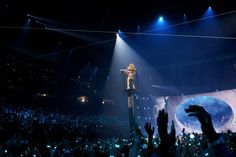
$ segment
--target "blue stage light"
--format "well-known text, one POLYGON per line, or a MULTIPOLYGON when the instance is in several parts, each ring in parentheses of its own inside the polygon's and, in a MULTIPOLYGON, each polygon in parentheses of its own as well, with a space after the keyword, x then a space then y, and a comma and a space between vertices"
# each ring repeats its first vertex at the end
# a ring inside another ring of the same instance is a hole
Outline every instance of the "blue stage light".
POLYGON ((211 6, 210 5, 204 14, 204 17, 210 16, 214 15, 214 12, 211 6))
POLYGON ((125 38, 125 34, 120 30, 118 30, 117 35, 119 35, 119 37, 124 39, 125 38))
POLYGON ((161 16, 158 18, 158 22, 163 22, 164 18, 163 20, 163 16, 161 16))

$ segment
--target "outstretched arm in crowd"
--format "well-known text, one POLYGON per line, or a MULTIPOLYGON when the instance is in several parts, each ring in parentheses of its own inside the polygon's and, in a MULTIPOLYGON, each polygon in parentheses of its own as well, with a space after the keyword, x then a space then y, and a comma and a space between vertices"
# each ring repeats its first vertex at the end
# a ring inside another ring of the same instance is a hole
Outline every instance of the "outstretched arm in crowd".
POLYGON ((151 156, 153 152, 153 142, 152 144, 154 132, 154 127, 152 127, 150 122, 146 122, 144 126, 145 129, 148 136, 148 146, 147 150, 148 156, 151 156))
POLYGON ((216 132, 213 125, 210 114, 201 106, 195 105, 190 105, 189 108, 185 109, 186 112, 189 113, 189 116, 193 116, 197 118, 201 124, 201 128, 204 135, 205 134, 209 141, 212 145, 213 149, 215 153, 215 156, 220 157, 232 157, 234 156, 227 148, 224 142, 224 141, 223 137, 219 136, 216 132))
POLYGON ((169 135, 167 130, 168 128, 168 113, 163 109, 164 110, 160 110, 157 119, 158 132, 160 137, 161 142, 158 148, 158 152, 160 156, 167 157, 174 156, 174 145, 176 140, 175 133, 175 129, 173 121, 172 122, 171 131, 169 135))

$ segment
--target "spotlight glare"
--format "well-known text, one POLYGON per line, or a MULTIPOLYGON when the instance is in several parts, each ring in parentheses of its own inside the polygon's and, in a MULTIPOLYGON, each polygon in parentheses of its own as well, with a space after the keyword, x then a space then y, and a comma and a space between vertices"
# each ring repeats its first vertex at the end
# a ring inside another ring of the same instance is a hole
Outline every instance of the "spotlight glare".
POLYGON ((79 103, 84 104, 88 102, 88 98, 85 96, 79 96, 81 97, 77 97, 77 99, 79 103))
POLYGON ((194 134, 190 134, 190 138, 193 139, 195 137, 194 134))
POLYGON ((203 17, 211 16, 214 15, 214 12, 211 6, 210 5, 204 14, 203 17))
POLYGON ((163 22, 163 16, 160 16, 158 20, 159 22, 163 22))

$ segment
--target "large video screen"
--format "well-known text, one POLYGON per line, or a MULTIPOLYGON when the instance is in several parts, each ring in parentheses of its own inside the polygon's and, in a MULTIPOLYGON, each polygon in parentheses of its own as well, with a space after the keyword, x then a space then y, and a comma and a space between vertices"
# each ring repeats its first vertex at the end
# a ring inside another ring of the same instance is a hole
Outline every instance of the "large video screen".
POLYGON ((164 97, 160 97, 156 98, 156 103, 155 107, 158 115, 158 111, 164 108, 168 111, 169 115, 169 121, 174 120, 176 125, 176 129, 178 133, 181 133, 182 129, 185 128, 186 132, 201 132, 201 128, 197 118, 188 116, 184 109, 188 108, 189 105, 200 105, 204 107, 210 114, 212 118, 213 124, 217 132, 224 132, 228 130, 236 131, 236 115, 235 117, 236 109, 236 89, 231 89, 233 90, 228 90, 196 94, 192 95, 172 96, 167 97, 167 105, 165 105, 164 97))

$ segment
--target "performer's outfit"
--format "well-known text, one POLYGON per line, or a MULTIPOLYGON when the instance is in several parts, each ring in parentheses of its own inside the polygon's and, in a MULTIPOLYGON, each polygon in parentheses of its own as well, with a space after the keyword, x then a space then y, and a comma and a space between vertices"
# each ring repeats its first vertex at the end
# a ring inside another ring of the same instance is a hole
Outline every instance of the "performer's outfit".
POLYGON ((135 89, 134 80, 135 71, 133 70, 126 69, 124 70, 123 70, 127 76, 127 84, 126 82, 127 86, 126 89, 135 89))

